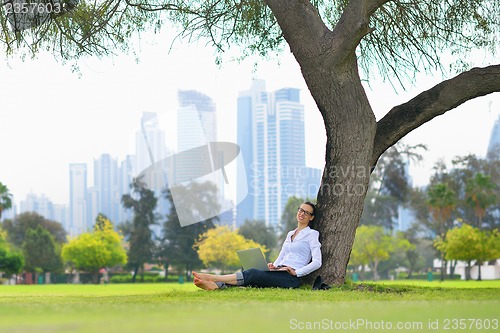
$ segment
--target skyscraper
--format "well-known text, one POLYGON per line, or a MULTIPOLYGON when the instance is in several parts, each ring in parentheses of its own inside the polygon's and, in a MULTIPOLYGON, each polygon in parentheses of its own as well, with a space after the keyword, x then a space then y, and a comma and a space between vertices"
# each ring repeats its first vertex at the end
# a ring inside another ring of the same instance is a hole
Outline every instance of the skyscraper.
MULTIPOLYGON (((211 142, 217 142, 216 106, 213 100, 208 96, 200 92, 192 90, 179 90, 178 95, 179 108, 177 115, 177 152, 180 153, 198 147, 205 146, 211 142)), ((175 172, 176 183, 180 183, 191 178, 192 175, 203 175, 203 167, 199 160, 183 159, 179 153, 176 157, 176 163, 181 164, 183 168, 178 168, 175 172)), ((224 178, 216 179, 217 197, 217 201, 225 213, 219 215, 219 221, 223 224, 233 225, 233 218, 232 203, 225 199, 224 186, 224 178)))
POLYGON ((212 99, 208 96, 200 92, 192 90, 179 90, 178 97, 179 107, 177 117, 177 142, 178 152, 184 151, 196 147, 204 145, 208 142, 213 142, 217 141, 216 115, 216 106, 212 99))
POLYGON ((500 115, 496 121, 491 134, 487 152, 489 154, 493 153, 494 150, 499 149, 500 149, 500 115))
MULTIPOLYGON (((98 159, 94 159, 94 187, 97 193, 97 212, 106 215, 109 219, 115 223, 117 223, 117 212, 119 208, 117 198, 119 194, 118 183, 118 168, 116 159, 107 154, 102 154, 98 159)), ((97 215, 89 217, 94 221, 97 215)))
POLYGON ((135 145, 136 149, 135 160, 135 173, 138 174, 155 162, 159 161, 167 156, 167 151, 165 143, 165 132, 159 128, 159 120, 156 113, 148 112, 143 112, 141 120, 141 130, 136 132, 136 136, 135 145))
MULTIPOLYGON (((135 160, 135 168, 134 177, 139 175, 143 171, 169 156, 166 146, 165 133, 160 127, 159 120, 156 113, 148 112, 143 112, 141 120, 141 130, 136 132, 136 139, 135 143, 136 149, 136 153, 134 159, 130 159, 127 164, 135 160)), ((168 187, 166 173, 160 168, 154 168, 154 171, 147 173, 148 179, 141 179, 148 184, 148 188, 154 192, 158 202, 158 208, 157 213, 164 215, 168 213, 170 207, 168 202, 162 194, 163 190, 168 187)))
POLYGON ((305 166, 305 154, 304 107, 300 102, 299 90, 294 88, 284 88, 272 93, 265 92, 265 81, 255 80, 249 91, 241 92, 238 99, 238 113, 237 117, 238 127, 237 139, 243 155, 249 188, 249 195, 237 207, 237 222, 239 226, 246 219, 261 219, 273 226, 278 226, 284 208, 289 197, 293 196, 308 197, 315 196, 319 185, 319 171, 305 166), (316 186, 309 186, 308 182, 317 182, 316 186))
POLYGON ((83 163, 75 163, 70 165, 70 214, 69 225, 65 227, 69 235, 73 236, 81 234, 82 232, 86 232, 89 228, 87 218, 87 205, 86 201, 87 195, 87 165, 83 163))

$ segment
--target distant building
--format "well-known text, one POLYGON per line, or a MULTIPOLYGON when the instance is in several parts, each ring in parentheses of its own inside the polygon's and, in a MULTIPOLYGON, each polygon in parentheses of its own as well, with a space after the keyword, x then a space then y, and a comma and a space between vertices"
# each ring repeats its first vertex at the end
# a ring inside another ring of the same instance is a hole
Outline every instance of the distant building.
POLYGON ((70 165, 70 191, 69 218, 68 225, 64 226, 70 236, 75 236, 87 231, 89 228, 89 222, 87 218, 88 215, 87 210, 87 165, 83 163, 74 163, 70 165))
POLYGON ((500 114, 492 130, 488 147, 488 154, 492 153, 494 149, 500 149, 500 114))
POLYGON ((248 196, 237 206, 237 224, 241 225, 246 219, 255 220, 265 220, 268 225, 275 226, 279 224, 283 210, 289 197, 294 196, 315 198, 318 190, 322 171, 306 167, 305 160, 305 141, 304 106, 300 102, 300 90, 293 88, 284 88, 271 93, 265 91, 265 82, 261 80, 255 80, 248 91, 241 92, 238 99, 237 130, 237 142, 242 151, 249 190, 248 196))
POLYGON ((32 193, 28 193, 25 200, 21 200, 20 205, 20 213, 33 212, 45 218, 50 220, 54 220, 54 209, 52 201, 44 194, 39 196, 32 193))
POLYGON ((91 216, 92 221, 94 221, 99 213, 103 214, 109 218, 115 224, 118 218, 119 202, 116 201, 119 194, 118 173, 118 168, 116 159, 107 154, 102 154, 98 159, 94 159, 94 188, 97 194, 96 201, 97 207, 95 207, 95 211, 91 216))
POLYGON ((126 221, 132 221, 133 215, 132 210, 124 208, 121 202, 121 198, 126 194, 130 194, 131 190, 130 185, 132 184, 134 176, 134 172, 135 156, 131 155, 127 155, 124 160, 120 164, 118 178, 118 197, 114 199, 119 203, 118 215, 116 221, 112 221, 117 225, 123 223, 126 221))

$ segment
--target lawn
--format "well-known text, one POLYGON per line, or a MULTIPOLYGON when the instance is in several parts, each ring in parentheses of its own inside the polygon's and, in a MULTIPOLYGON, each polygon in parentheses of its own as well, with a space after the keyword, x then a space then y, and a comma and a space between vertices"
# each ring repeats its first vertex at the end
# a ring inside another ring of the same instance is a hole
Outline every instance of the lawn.
POLYGON ((500 281, 432 281, 385 281, 374 284, 369 283, 325 291, 241 288, 233 288, 212 292, 202 291, 190 284, 139 284, 77 285, 0 286, 0 332, 66 332, 232 332, 280 332, 317 330, 347 332, 498 332, 500 316, 500 281))

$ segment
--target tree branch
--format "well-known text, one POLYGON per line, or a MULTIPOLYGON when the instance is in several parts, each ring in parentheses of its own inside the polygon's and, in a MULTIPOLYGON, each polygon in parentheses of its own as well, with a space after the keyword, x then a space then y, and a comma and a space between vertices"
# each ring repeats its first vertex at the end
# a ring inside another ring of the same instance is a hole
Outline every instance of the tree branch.
POLYGON ((444 81, 430 89, 421 93, 406 103, 400 105, 395 107, 386 114, 382 119, 378 121, 372 157, 372 167, 376 164, 381 154, 387 149, 413 130, 437 116, 441 115, 448 111, 453 109, 467 101, 477 97, 500 91, 500 65, 494 65, 483 68, 474 68, 451 79, 444 81))
POLYGON ((338 51, 337 54, 338 61, 342 61, 345 59, 354 55, 356 49, 364 36, 374 30, 369 25, 370 17, 374 12, 386 3, 393 0, 351 0, 346 7, 340 19, 333 30, 334 39, 332 47, 338 51))
POLYGON ((272 11, 282 30, 283 35, 296 59, 301 65, 306 62, 318 57, 323 53, 331 49, 331 32, 321 19, 317 10, 309 0, 264 0, 272 11))

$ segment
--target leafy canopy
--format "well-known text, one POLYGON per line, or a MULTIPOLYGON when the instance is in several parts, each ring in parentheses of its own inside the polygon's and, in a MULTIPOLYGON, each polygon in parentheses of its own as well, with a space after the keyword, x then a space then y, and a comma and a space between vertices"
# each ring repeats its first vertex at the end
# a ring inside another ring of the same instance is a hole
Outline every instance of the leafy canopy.
POLYGON ((127 261, 127 256, 122 244, 123 238, 121 235, 114 231, 112 223, 100 215, 92 233, 84 233, 75 238, 71 239, 68 244, 63 245, 62 256, 65 262, 69 263, 79 270, 95 273, 104 267, 113 267, 119 265, 124 265, 127 261))
POLYGON ((224 270, 228 268, 236 268, 241 264, 235 251, 244 249, 260 247, 265 254, 269 250, 264 246, 259 244, 252 240, 248 240, 241 235, 225 226, 219 226, 209 230, 201 236, 199 240, 194 246, 197 250, 200 259, 205 266, 220 268, 224 270))
MULTIPOLYGON (((147 31, 157 32, 163 27, 173 29, 171 23, 180 31, 179 36, 190 40, 200 39, 215 47, 221 55, 232 46, 238 45, 242 57, 252 54, 266 55, 284 50, 285 42, 277 21, 264 0, 237 0, 233 1, 219 0, 111 0, 95 1, 81 0, 75 8, 50 18, 35 28, 12 32, 5 15, 0 16, 0 42, 8 54, 35 55, 41 50, 49 50, 63 59, 77 59, 85 55, 108 56, 117 51, 127 51, 131 39, 147 31)), ((467 55, 474 59, 472 51, 483 50, 491 54, 498 50, 498 41, 500 9, 496 0, 454 0, 402 1, 389 1, 370 17, 371 32, 365 36, 358 49, 360 64, 367 74, 374 63, 384 76, 400 75, 408 69, 414 71, 423 68, 442 68, 443 50, 449 50, 449 55, 455 58, 456 63, 448 64, 460 68, 467 66, 467 55)), ((348 0, 311 0, 326 24, 333 29, 340 18, 347 4, 348 0)), ((67 4, 71 0, 62 0, 67 4)))

